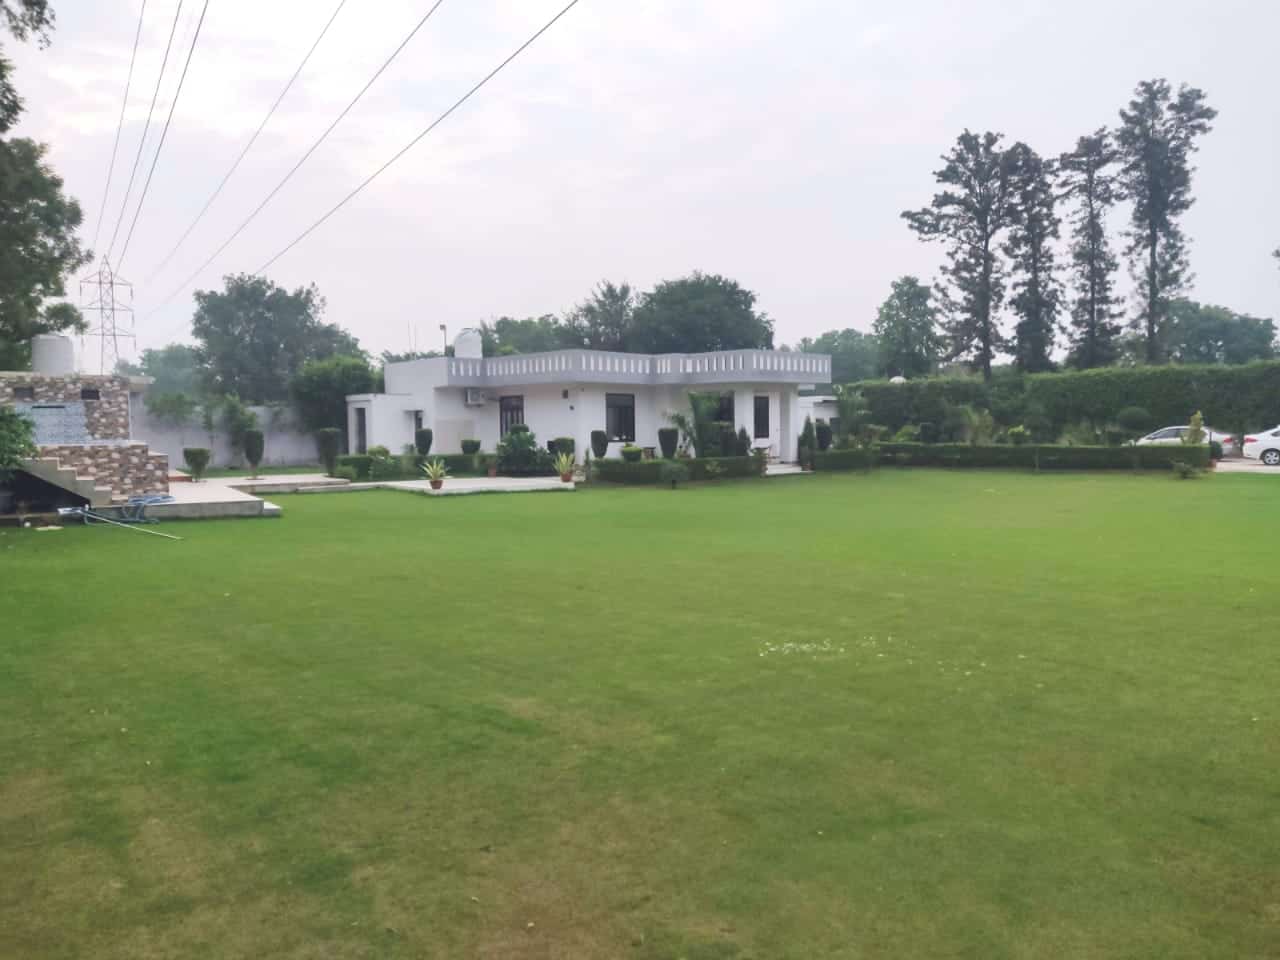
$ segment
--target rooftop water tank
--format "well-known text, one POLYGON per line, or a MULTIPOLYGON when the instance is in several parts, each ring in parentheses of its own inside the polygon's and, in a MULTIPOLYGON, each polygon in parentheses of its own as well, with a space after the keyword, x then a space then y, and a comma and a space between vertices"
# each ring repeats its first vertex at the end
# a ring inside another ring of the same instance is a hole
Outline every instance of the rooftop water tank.
POLYGON ((70 337, 56 334, 40 334, 32 338, 32 369, 34 373, 55 376, 66 376, 75 374, 75 359, 73 342, 70 337))
POLYGON ((481 333, 473 328, 464 328, 456 335, 453 346, 455 358, 464 359, 478 359, 482 357, 482 340, 481 333))

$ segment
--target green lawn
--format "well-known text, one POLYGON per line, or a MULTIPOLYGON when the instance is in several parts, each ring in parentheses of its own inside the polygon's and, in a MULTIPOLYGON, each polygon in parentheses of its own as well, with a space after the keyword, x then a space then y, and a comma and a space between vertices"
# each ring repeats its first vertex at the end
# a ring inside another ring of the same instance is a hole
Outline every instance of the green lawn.
POLYGON ((880 470, 876 475, 759 480, 684 490, 596 489, 570 494, 431 499, 392 492, 281 498, 283 520, 168 524, 181 544, 108 528, 0 533, 0 958, 617 958, 1246 958, 1280 956, 1280 485, 1265 479, 880 470))

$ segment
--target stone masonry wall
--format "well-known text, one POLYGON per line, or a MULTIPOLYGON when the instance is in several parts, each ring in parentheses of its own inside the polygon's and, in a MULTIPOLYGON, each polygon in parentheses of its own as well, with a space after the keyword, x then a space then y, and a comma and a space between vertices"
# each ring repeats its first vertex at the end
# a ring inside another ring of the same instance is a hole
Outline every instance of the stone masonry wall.
POLYGON ((0 372, 0 405, 18 405, 34 403, 83 403, 85 426, 90 437, 95 440, 130 440, 130 381, 127 377, 76 374, 65 376, 54 376, 23 372, 0 372), (83 390, 98 390, 100 399, 86 401, 81 394, 83 390), (20 388, 31 388, 33 396, 29 399, 19 395, 20 388))
POLYGON ((100 444, 90 445, 40 446, 38 456, 58 458, 62 466, 74 469, 79 476, 94 477, 101 486, 111 486, 114 499, 125 499, 130 496, 151 493, 168 493, 168 458, 162 454, 151 453, 146 444, 100 444))

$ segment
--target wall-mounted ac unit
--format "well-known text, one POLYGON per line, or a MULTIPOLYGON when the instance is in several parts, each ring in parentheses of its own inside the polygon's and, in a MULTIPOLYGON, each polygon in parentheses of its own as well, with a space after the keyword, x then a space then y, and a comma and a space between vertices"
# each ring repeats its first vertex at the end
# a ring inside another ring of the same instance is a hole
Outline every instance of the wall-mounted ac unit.
POLYGON ((466 388, 464 396, 464 404, 467 406, 483 406, 487 400, 484 390, 476 388, 466 388))

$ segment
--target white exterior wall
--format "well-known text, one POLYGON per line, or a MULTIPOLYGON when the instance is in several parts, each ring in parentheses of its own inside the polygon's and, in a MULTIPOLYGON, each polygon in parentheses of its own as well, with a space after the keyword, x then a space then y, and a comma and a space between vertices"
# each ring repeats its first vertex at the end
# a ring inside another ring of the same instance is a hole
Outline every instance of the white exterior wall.
POLYGON ((349 452, 356 454, 358 445, 357 410, 364 409, 366 419, 366 446, 384 445, 393 454, 401 453, 405 445, 414 443, 414 397, 397 394, 372 394, 348 398, 348 440, 349 452))
MULTIPOLYGON (((153 418, 147 413, 143 394, 132 394, 130 398, 130 435, 134 441, 146 443, 152 452, 168 455, 171 465, 183 464, 183 447, 205 447, 211 450, 210 465, 216 467, 239 466, 242 459, 233 454, 229 438, 219 424, 212 434, 205 429, 199 414, 181 425, 153 418)), ((314 434, 303 429, 297 422, 291 408, 251 406, 250 410, 256 414, 259 428, 264 432, 264 447, 263 466, 316 464, 318 457, 314 434)))

